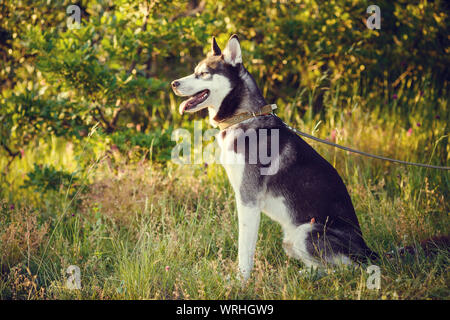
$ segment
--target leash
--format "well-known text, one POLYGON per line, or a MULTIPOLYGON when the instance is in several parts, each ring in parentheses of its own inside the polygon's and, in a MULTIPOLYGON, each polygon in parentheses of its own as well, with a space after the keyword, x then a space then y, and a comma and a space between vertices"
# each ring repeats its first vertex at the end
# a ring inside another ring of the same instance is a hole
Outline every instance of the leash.
MULTIPOLYGON (((362 155, 368 157, 391 162, 421 167, 437 169, 444 170, 450 170, 450 167, 411 162, 400 160, 390 158, 369 153, 361 151, 344 146, 322 139, 316 137, 303 132, 291 127, 278 117, 286 127, 295 133, 299 135, 316 141, 325 144, 347 151, 362 155)), ((233 125, 249 119, 254 117, 271 114, 275 115, 273 111, 277 108, 277 104, 270 104, 262 107, 258 113, 245 112, 226 119, 218 123, 220 129, 224 130, 233 125)))
POLYGON ((357 150, 337 144, 323 139, 318 138, 314 136, 307 134, 296 129, 291 127, 283 122, 286 126, 288 128, 292 131, 300 135, 305 137, 325 144, 351 152, 359 154, 364 156, 387 161, 408 165, 423 167, 444 170, 450 170, 450 167, 442 166, 438 166, 420 163, 409 162, 401 160, 394 159, 365 152, 357 150))

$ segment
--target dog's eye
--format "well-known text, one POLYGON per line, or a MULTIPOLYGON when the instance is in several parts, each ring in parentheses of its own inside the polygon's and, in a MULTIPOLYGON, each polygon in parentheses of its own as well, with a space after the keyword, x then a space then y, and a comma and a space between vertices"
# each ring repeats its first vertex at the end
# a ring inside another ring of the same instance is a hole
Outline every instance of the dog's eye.
POLYGON ((205 77, 209 75, 209 72, 201 72, 200 75, 201 77, 205 77))

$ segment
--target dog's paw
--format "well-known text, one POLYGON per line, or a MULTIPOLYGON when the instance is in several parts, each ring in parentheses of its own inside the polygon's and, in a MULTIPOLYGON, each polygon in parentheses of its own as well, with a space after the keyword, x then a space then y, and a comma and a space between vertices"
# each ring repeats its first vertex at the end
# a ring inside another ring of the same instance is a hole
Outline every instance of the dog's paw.
POLYGON ((250 279, 250 274, 244 274, 240 273, 239 276, 239 280, 242 285, 246 285, 247 284, 249 279, 250 279))
POLYGON ((239 274, 241 283, 243 283, 243 284, 247 283, 250 277, 251 273, 250 268, 244 268, 240 267, 239 270, 239 274))

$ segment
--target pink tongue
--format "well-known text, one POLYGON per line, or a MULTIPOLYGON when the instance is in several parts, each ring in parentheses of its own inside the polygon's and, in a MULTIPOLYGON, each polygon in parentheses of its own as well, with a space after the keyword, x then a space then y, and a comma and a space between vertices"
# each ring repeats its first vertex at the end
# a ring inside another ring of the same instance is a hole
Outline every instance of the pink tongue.
POLYGON ((187 106, 188 108, 192 106, 193 105, 198 104, 196 103, 200 100, 200 96, 202 95, 196 95, 192 97, 187 100, 187 106))
POLYGON ((194 96, 182 102, 180 106, 180 114, 183 114, 184 111, 191 108, 191 107, 196 105, 197 104, 196 101, 198 100, 197 96, 194 96))
POLYGON ((201 92, 197 94, 185 101, 180 105, 180 112, 181 114, 186 110, 198 104, 203 98, 207 93, 204 91, 201 92))

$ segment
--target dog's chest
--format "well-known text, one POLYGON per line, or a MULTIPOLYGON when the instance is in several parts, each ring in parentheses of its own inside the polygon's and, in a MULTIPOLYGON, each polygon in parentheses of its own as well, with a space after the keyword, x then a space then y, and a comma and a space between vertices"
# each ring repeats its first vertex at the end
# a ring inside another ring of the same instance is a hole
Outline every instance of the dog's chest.
POLYGON ((249 182, 247 181, 246 185, 252 189, 251 191, 241 189, 244 177, 245 165, 245 159, 244 154, 236 153, 234 149, 234 145, 236 137, 233 130, 227 130, 226 135, 221 132, 216 137, 220 150, 220 162, 225 169, 230 182, 235 192, 237 199, 243 201, 245 197, 240 193, 245 192, 252 192, 253 204, 259 206, 261 210, 265 212, 270 218, 281 224, 285 233, 296 227, 292 223, 292 218, 285 200, 284 196, 278 196, 276 197, 267 192, 266 188, 262 186, 257 187, 253 186, 248 186, 249 182))
POLYGON ((245 167, 245 158, 243 154, 235 153, 234 148, 235 135, 232 129, 225 132, 219 132, 216 138, 220 149, 220 162, 225 169, 230 182, 236 194, 239 194, 239 189, 243 179, 245 167))

